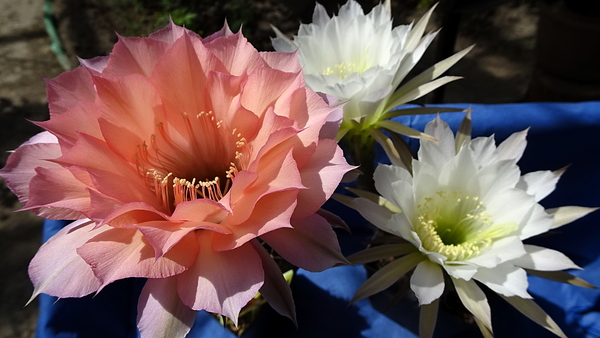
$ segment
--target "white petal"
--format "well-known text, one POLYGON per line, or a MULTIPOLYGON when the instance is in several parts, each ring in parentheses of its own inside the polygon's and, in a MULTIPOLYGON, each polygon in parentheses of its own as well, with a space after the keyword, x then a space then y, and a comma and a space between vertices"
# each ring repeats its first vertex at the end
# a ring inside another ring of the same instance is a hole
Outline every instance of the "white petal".
POLYGON ((330 19, 330 18, 325 9, 324 6, 317 2, 316 3, 315 8, 313 13, 312 22, 314 24, 318 26, 325 26, 326 24, 330 19))
POLYGON ((441 189, 438 181, 441 168, 436 168, 428 163, 421 161, 413 160, 412 164, 414 177, 413 182, 413 187, 418 187, 414 192, 414 198, 417 203, 421 202, 426 198, 433 196, 441 189))
POLYGON ((452 265, 448 264, 444 264, 444 268, 449 275, 454 278, 459 279, 466 280, 470 280, 474 276, 477 271, 478 267, 473 265, 461 264, 452 265))
POLYGON ((474 281, 467 281, 452 278, 455 287, 460 299, 467 309, 475 316, 492 332, 491 317, 491 311, 485 295, 474 281))
POLYGON ((553 217, 553 223, 550 229, 554 229, 566 224, 570 223, 598 209, 599 208, 594 208, 575 206, 564 206, 559 208, 547 209, 545 211, 553 217))
POLYGON ((479 168, 488 165, 493 161, 497 161, 496 152, 496 147, 494 137, 490 136, 491 137, 479 137, 472 140, 469 144, 469 146, 472 150, 477 163, 479 168))
POLYGON ((415 203, 413 193, 413 186, 409 183, 405 181, 398 181, 391 184, 391 201, 395 203, 403 212, 409 220, 415 219, 415 203))
POLYGON ((442 295, 444 288, 444 283, 443 272, 439 265, 434 263, 429 260, 426 260, 418 264, 410 280, 410 286, 419 300, 419 305, 426 305, 437 299, 442 295))
POLYGON ((439 183, 455 191, 460 191, 465 189, 474 178, 476 173, 476 168, 473 160, 472 153, 468 148, 462 148, 456 156, 451 159, 442 169, 439 179, 439 183))
POLYGON ((467 262, 483 267, 492 268, 507 261, 523 256, 525 253, 522 242, 518 236, 509 236, 495 241, 494 242, 491 247, 487 248, 483 253, 476 257, 470 258, 467 262))
POLYGON ((499 160, 508 159, 512 159, 518 162, 522 155, 526 147, 527 142, 526 139, 528 129, 518 132, 514 133, 499 145, 497 151, 497 155, 499 160))
POLYGON ((555 271, 569 269, 581 269, 575 263, 561 252, 533 245, 524 245, 526 255, 524 255, 511 261, 512 264, 523 268, 544 271, 555 271))
POLYGON ((392 183, 398 181, 405 181, 411 184, 413 179, 411 175, 407 170, 402 167, 382 164, 379 164, 375 170, 373 177, 375 182, 375 186, 380 195, 388 200, 392 201, 393 191, 391 188, 392 183))
POLYGON ((495 195, 500 193, 505 190, 515 187, 520 177, 520 170, 513 160, 504 160, 491 163, 480 170, 476 173, 476 179, 472 182, 478 185, 478 187, 472 186, 466 191, 476 191, 478 188, 480 192, 479 197, 484 200, 489 195, 495 195))
POLYGON ((419 161, 423 161, 428 163, 437 168, 442 168, 455 155, 454 134, 446 122, 437 117, 437 118, 427 124, 424 131, 426 134, 430 135, 439 140, 439 142, 429 141, 422 141, 418 154, 419 161))
POLYGON ((386 230, 388 226, 389 221, 393 214, 386 208, 375 203, 365 198, 359 197, 349 202, 348 206, 356 210, 368 221, 379 228, 385 231, 393 233, 397 233, 397 230, 391 229, 386 230))
POLYGON ((555 172, 549 171, 539 171, 528 173, 522 176, 518 184, 517 183, 517 188, 521 189, 525 191, 529 194, 535 196, 535 200, 539 201, 548 195, 554 190, 563 170, 555 172))
POLYGON ((525 221, 526 223, 521 231, 521 236, 519 237, 523 240, 546 232, 551 228, 554 221, 552 216, 546 213, 543 207, 539 204, 535 204, 532 209, 528 217, 525 221))
POLYGON ((535 201, 534 197, 519 189, 512 188, 493 194, 489 194, 482 196, 482 201, 495 224, 514 222, 522 229, 526 225, 532 214, 534 206, 538 205, 535 201))
POLYGON ((495 292, 508 297, 514 296, 518 296, 522 298, 532 298, 527 292, 528 282, 526 273, 523 269, 516 267, 509 263, 505 263, 490 269, 486 268, 480 268, 473 278, 481 282, 495 292))

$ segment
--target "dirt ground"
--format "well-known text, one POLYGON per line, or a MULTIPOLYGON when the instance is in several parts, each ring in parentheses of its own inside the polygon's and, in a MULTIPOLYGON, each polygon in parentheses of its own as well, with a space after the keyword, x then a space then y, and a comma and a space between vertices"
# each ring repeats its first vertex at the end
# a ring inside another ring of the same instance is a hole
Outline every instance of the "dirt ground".
MULTIPOLYGON (((444 102, 501 103, 518 102, 523 99, 532 73, 533 57, 538 8, 534 1, 492 1, 494 5, 463 15, 456 45, 457 50, 476 43, 475 49, 450 72, 466 78, 447 86, 444 102)), ((44 27, 43 16, 43 0, 0 0, 0 165, 4 166, 9 150, 14 149, 39 130, 26 120, 40 121, 48 118, 45 96, 45 84, 43 79, 56 77, 62 70, 50 46, 50 41, 44 27)), ((41 243, 42 220, 29 212, 12 212, 20 208, 20 204, 0 179, 0 338, 33 337, 38 310, 36 301, 24 307, 33 289, 27 275, 27 265, 41 243)), ((116 37, 112 31, 119 31, 119 20, 115 19, 94 1, 65 1, 56 1, 59 13, 58 24, 69 56, 73 59, 75 52, 84 58, 108 53, 116 37)), ((314 1, 290 3, 266 0, 250 3, 256 14, 251 42, 258 46, 268 46, 269 22, 287 31, 295 30, 299 21, 309 22, 314 1)), ((392 0, 396 23, 406 23, 421 15, 424 11, 414 9, 415 1, 392 0)), ((418 66, 422 70, 433 62, 433 47, 418 66)), ((431 28, 439 26, 440 18, 438 14, 431 28)), ((361 1, 371 6, 379 1, 361 1)), ((336 1, 327 1, 328 7, 335 6, 336 1)), ((216 19, 221 23, 225 17, 216 19)))

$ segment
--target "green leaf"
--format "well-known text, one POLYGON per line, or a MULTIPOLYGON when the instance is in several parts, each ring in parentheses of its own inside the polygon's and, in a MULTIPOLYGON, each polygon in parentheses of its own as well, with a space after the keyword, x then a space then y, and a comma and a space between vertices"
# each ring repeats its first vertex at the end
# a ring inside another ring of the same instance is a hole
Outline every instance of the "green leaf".
POLYGON ((361 299, 368 297, 385 289, 390 286, 406 273, 415 267, 415 266, 426 258, 419 252, 414 252, 414 253, 401 257, 386 265, 379 270, 360 286, 349 303, 353 303, 361 299))
POLYGON ((393 165, 404 167, 402 160, 391 139, 384 134, 380 131, 375 129, 368 129, 369 134, 373 137, 374 140, 380 144, 393 165))
POLYGON ((534 301, 530 299, 526 299, 516 296, 512 297, 508 297, 500 295, 503 298, 510 304, 530 319, 558 336, 566 338, 567 337, 556 323, 552 320, 550 316, 545 313, 534 301))
POLYGON ((358 196, 368 199, 377 204, 386 208, 393 213, 400 213, 403 211, 394 204, 383 197, 371 192, 363 190, 352 188, 345 188, 358 196))
POLYGON ((570 223, 578 219, 583 217, 599 208, 595 208, 576 206, 564 206, 559 208, 547 209, 546 208, 546 212, 553 216, 554 222, 551 229, 554 229, 566 224, 570 223))
POLYGON ((567 284, 594 289, 598 288, 583 279, 572 275, 564 271, 541 271, 537 270, 525 269, 526 272, 531 275, 542 278, 567 284))
POLYGON ((480 330, 481 333, 484 338, 494 338, 494 336, 493 334, 478 317, 473 317, 475 321, 475 322, 480 330))
POLYGON ((467 281, 465 280, 455 278, 451 278, 460 299, 463 304, 477 319, 481 321, 483 325, 493 333, 491 321, 491 311, 486 296, 476 283, 472 280, 467 281))
POLYGON ((416 247, 411 244, 406 243, 404 244, 390 244, 384 245, 368 248, 352 255, 348 256, 347 259, 354 265, 367 263, 377 261, 407 254, 417 251, 416 247))
POLYGON ((438 140, 433 137, 429 135, 395 121, 385 120, 381 120, 383 121, 378 121, 376 125, 387 130, 403 135, 413 138, 423 139, 432 141, 437 142, 438 140))
POLYGON ((472 111, 469 106, 466 112, 465 116, 461 123, 456 135, 455 148, 456 153, 458 153, 464 143, 470 141, 471 137, 472 127, 471 113, 472 111))
POLYGON ((440 76, 451 67, 455 64, 471 50, 474 46, 474 44, 441 61, 429 68, 413 78, 396 91, 392 96, 392 101, 396 101, 401 96, 430 81, 434 80, 440 76))
MULTIPOLYGON (((390 100, 391 102, 385 107, 384 111, 387 111, 406 103, 415 100, 444 85, 448 83, 463 78, 458 76, 445 76, 443 77, 421 85, 405 93, 404 92, 402 87, 397 91, 401 93, 397 98, 390 100)), ((392 96, 396 97, 396 93, 392 96)))
POLYGON ((429 338, 433 337, 434 330, 436 325, 439 305, 439 298, 428 304, 422 305, 420 310, 419 325, 419 338, 429 338))
POLYGON ((399 134, 391 132, 390 135, 393 143, 396 149, 400 156, 400 158, 405 168, 410 172, 412 172, 412 161, 415 156, 412 151, 412 150, 406 141, 399 134))

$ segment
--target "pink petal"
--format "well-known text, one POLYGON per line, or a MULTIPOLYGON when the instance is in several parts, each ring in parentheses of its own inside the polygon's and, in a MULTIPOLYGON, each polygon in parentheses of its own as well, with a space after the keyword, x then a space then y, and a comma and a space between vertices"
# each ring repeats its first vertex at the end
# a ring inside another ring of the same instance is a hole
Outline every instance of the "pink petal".
POLYGON ((294 147, 294 156, 300 168, 309 160, 320 137, 322 129, 334 108, 329 107, 320 96, 305 88, 299 88, 293 92, 289 99, 280 99, 275 106, 275 112, 279 115, 286 116, 297 122, 297 127, 299 131, 296 137, 291 139, 294 147))
POLYGON ((261 244, 254 240, 251 243, 261 258, 265 276, 264 284, 260 289, 261 294, 277 312, 289 318, 297 325, 295 307, 291 290, 280 269, 273 259, 261 244))
POLYGON ((213 250, 220 251, 231 250, 238 247, 255 238, 271 231, 282 228, 291 228, 290 219, 296 205, 297 191, 283 191, 281 192, 273 193, 261 198, 252 209, 252 213, 247 220, 238 224, 231 224, 228 220, 224 223, 232 232, 232 234, 214 234, 213 246, 213 250))
POLYGON ((54 79, 46 81, 47 85, 47 99, 51 116, 61 114, 76 106, 80 101, 95 102, 96 94, 91 78, 90 70, 82 66, 71 71, 62 73, 54 79))
POLYGON ((196 231, 197 238, 200 249, 196 263, 178 277, 178 292, 184 304, 196 310, 204 310, 225 315, 237 324, 238 315, 242 307, 246 305, 257 293, 263 284, 264 276, 261 259, 250 243, 230 251, 214 252, 210 244, 212 233, 204 231, 196 231))
POLYGON ((190 34, 197 35, 191 32, 183 27, 175 25, 171 20, 168 26, 153 33, 149 35, 149 38, 164 42, 172 45, 178 39, 185 34, 190 34))
POLYGON ((50 168, 38 167, 36 170, 37 174, 31 181, 31 186, 36 187, 44 187, 44 189, 32 189, 29 199, 23 209, 28 210, 38 209, 38 215, 52 219, 76 219, 85 218, 85 215, 89 214, 90 206, 90 197, 85 184, 76 178, 68 169, 62 168, 50 168))
MULTIPOLYGON (((295 125, 294 121, 288 118, 275 114, 272 108, 269 108, 263 118, 263 122, 261 127, 252 144, 258 145, 252 148, 252 152, 250 158, 254 159, 264 157, 266 153, 274 149, 273 153, 276 154, 282 151, 287 151, 294 146, 294 141, 288 141, 297 135, 301 131, 295 125)), ((251 170, 257 170, 254 168, 248 168, 251 170)))
POLYGON ((34 290, 32 299, 40 293, 44 293, 61 298, 74 297, 82 297, 99 289, 101 282, 95 277, 91 268, 77 253, 76 249, 93 237, 106 230, 106 227, 99 229, 93 230, 95 224, 87 220, 79 220, 68 225, 43 244, 29 265, 29 275, 34 285, 34 290))
POLYGON ((119 36, 119 39, 113 48, 110 58, 106 67, 102 72, 103 76, 123 76, 135 73, 140 74, 146 77, 149 77, 155 65, 161 57, 170 46, 168 43, 150 38, 129 38, 119 36))
POLYGON ((53 133, 60 141, 60 145, 63 151, 70 149, 76 142, 80 134, 83 133, 99 139, 103 139, 98 122, 98 113, 97 108, 93 102, 81 101, 76 105, 60 115, 54 115, 50 120, 41 122, 33 122, 37 125, 53 133))
POLYGON ((113 227, 131 227, 131 225, 152 221, 162 221, 170 218, 168 215, 161 212, 144 202, 131 202, 123 205, 117 208, 112 212, 103 218, 103 224, 109 224, 113 227))
POLYGON ((35 136, 29 141, 15 150, 8 158, 5 167, 0 171, 0 175, 5 180, 7 185, 17 196, 22 203, 26 204, 29 199, 30 190, 29 185, 33 177, 37 174, 35 168, 40 166, 50 168, 60 168, 60 166, 46 160, 59 157, 61 154, 59 146, 55 141, 52 143, 38 143, 39 139, 44 140, 48 137, 53 136, 46 131, 35 136))
POLYGON ((99 56, 90 59, 86 59, 78 58, 79 61, 81 66, 88 68, 96 72, 101 73, 104 69, 110 57, 106 56, 99 56))
POLYGON ((210 42, 219 37, 226 37, 234 34, 230 29, 226 20, 222 29, 208 36, 203 39, 203 42, 206 43, 210 42))
MULTIPOLYGON (((233 224, 239 224, 247 220, 257 207, 256 204, 262 197, 279 191, 303 189, 300 173, 298 171, 290 149, 286 152, 281 152, 269 158, 260 158, 260 163, 255 166, 251 166, 252 171, 258 173, 258 177, 251 185, 243 186, 237 182, 237 178, 231 190, 231 198, 230 203, 233 210, 232 214, 228 219, 228 223, 233 224)), ((283 206, 280 202, 277 206, 283 206)))
POLYGON ((179 203, 176 209, 169 221, 151 221, 138 223, 137 228, 141 231, 145 238, 155 248, 155 258, 161 257, 190 232, 194 230, 201 229, 213 231, 224 234, 231 234, 232 232, 227 226, 220 224, 228 213, 218 203, 208 199, 202 199, 179 203))
POLYGON ((336 142, 330 139, 325 139, 320 141, 315 152, 308 163, 301 168, 302 184, 308 189, 300 190, 298 196, 298 206, 294 214, 294 217, 302 218, 316 212, 329 198, 337 187, 342 178, 346 172, 350 171, 353 167, 347 164, 342 151, 338 146, 336 142))
POLYGON ((159 279, 148 279, 139 297, 138 306, 137 325, 142 338, 165 337, 185 337, 193 325, 197 313, 181 302, 177 293, 177 277, 171 277, 159 279))
POLYGON ((296 73, 300 72, 302 69, 299 62, 298 63, 297 53, 279 52, 259 52, 259 54, 263 59, 268 66, 274 69, 277 69, 285 72, 296 73))
POLYGON ((87 188, 90 195, 90 213, 89 218, 100 225, 104 222, 105 218, 123 205, 123 203, 115 199, 105 195, 97 191, 87 188))
POLYGON ((341 102, 336 98, 332 96, 320 93, 319 92, 319 96, 331 107, 335 109, 331 112, 330 112, 326 120, 326 122, 321 129, 319 136, 320 139, 335 139, 343 118, 343 102, 341 102))
POLYGON ((264 62, 255 49, 239 31, 238 33, 228 36, 220 37, 206 43, 208 50, 218 58, 226 68, 226 72, 238 76, 244 73, 250 74, 258 67, 264 66, 264 62))
POLYGON ((91 239, 77 250, 78 254, 91 266, 95 275, 102 283, 101 288, 116 280, 131 277, 162 278, 173 276, 186 270, 194 261, 199 250, 193 234, 184 237, 170 251, 160 258, 156 259, 153 248, 143 237, 137 229, 112 228, 91 239))
POLYGON ((312 272, 321 271, 341 263, 348 263, 342 254, 340 250, 336 235, 325 219, 318 215, 314 214, 305 218, 299 219, 292 219, 293 229, 287 228, 279 229, 268 233, 261 236, 262 239, 287 261, 299 267, 312 272))
MULTIPOLYGON (((241 99, 242 106, 249 110, 262 117, 269 106, 274 106, 276 101, 291 95, 299 87, 302 80, 301 73, 288 73, 274 69, 266 68, 259 68, 249 75, 248 80, 244 88, 241 99)), ((308 115, 305 110, 303 115, 308 115)))
MULTIPOLYGON (((175 114, 187 113, 195 115, 203 111, 207 112, 210 110, 207 106, 203 95, 206 83, 206 71, 200 61, 194 47, 190 37, 186 34, 174 43, 168 51, 164 54, 156 65, 151 75, 150 79, 157 89, 159 94, 163 101, 166 110, 175 114)), ((185 125, 182 124, 179 130, 185 130, 185 125)), ((209 54, 206 59, 211 59, 209 54)))
POLYGON ((124 203, 144 201, 160 211, 164 208, 147 186, 143 179, 137 171, 133 164, 127 162, 110 149, 105 142, 92 137, 85 134, 81 134, 75 146, 61 157, 55 161, 63 165, 73 165, 85 168, 89 173, 98 191, 104 194, 124 203))
POLYGON ((211 89, 207 91, 207 97, 210 101, 210 105, 215 113, 219 120, 223 120, 229 127, 232 131, 234 130, 247 140, 251 140, 255 138, 259 127, 259 119, 255 114, 242 107, 239 101, 243 83, 247 77, 245 76, 234 76, 219 72, 209 72, 206 87, 211 89))
POLYGON ((162 105, 154 87, 144 76, 133 74, 128 76, 108 78, 93 77, 98 93, 98 98, 96 102, 100 116, 99 120, 100 128, 108 146, 114 151, 130 162, 135 163, 138 149, 144 142, 150 144, 151 135, 155 133, 155 127, 164 115, 162 105))

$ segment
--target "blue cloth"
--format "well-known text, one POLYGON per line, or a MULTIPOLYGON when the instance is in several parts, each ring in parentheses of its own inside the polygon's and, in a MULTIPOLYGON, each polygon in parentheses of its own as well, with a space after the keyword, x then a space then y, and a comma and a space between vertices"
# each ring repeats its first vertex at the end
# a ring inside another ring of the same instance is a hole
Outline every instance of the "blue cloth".
MULTIPOLYGON (((567 205, 600 206, 600 101, 570 104, 558 103, 483 105, 473 105, 473 137, 495 134, 498 143, 514 132, 531 127, 528 136, 528 146, 519 164, 524 173, 537 170, 554 170, 570 165, 553 193, 541 202, 546 208, 567 205)), ((363 266, 334 268, 320 273, 315 273, 299 270, 292 284, 298 319, 298 328, 266 306, 243 337, 418 337, 418 311, 416 301, 409 296, 386 311, 390 293, 386 292, 371 298, 348 305, 350 298, 367 277, 363 266)), ((136 337, 135 321, 137 298, 144 281, 139 279, 129 279, 113 283, 97 295, 76 299, 60 299, 44 295, 40 296, 40 315, 37 332, 37 338, 90 337, 136 337)), ((561 327, 569 337, 600 337, 600 290, 587 289, 531 277, 529 291, 538 303, 561 327)), ((562 251, 586 270, 571 272, 600 287, 600 211, 528 242, 562 251)), ((496 337, 554 337, 551 333, 533 323, 498 297, 489 294, 496 337)), ((344 254, 350 254, 363 248, 370 235, 370 231, 358 214, 330 200, 325 207, 344 217, 353 230, 353 234, 338 233, 344 254)), ((480 337, 476 326, 465 324, 453 314, 440 309, 435 337, 480 337)), ((200 311, 189 337, 229 338, 235 336, 222 328, 208 313, 200 311)), ((396 120, 420 130, 435 116, 420 116, 401 117, 396 120)), ((43 238, 48 238, 67 223, 56 221, 46 221, 43 238)), ((442 117, 455 131, 464 114, 460 113, 443 113, 442 117)), ((465 108, 469 105, 455 104, 450 106, 465 108)), ((410 142, 416 148, 417 142, 410 142)))

